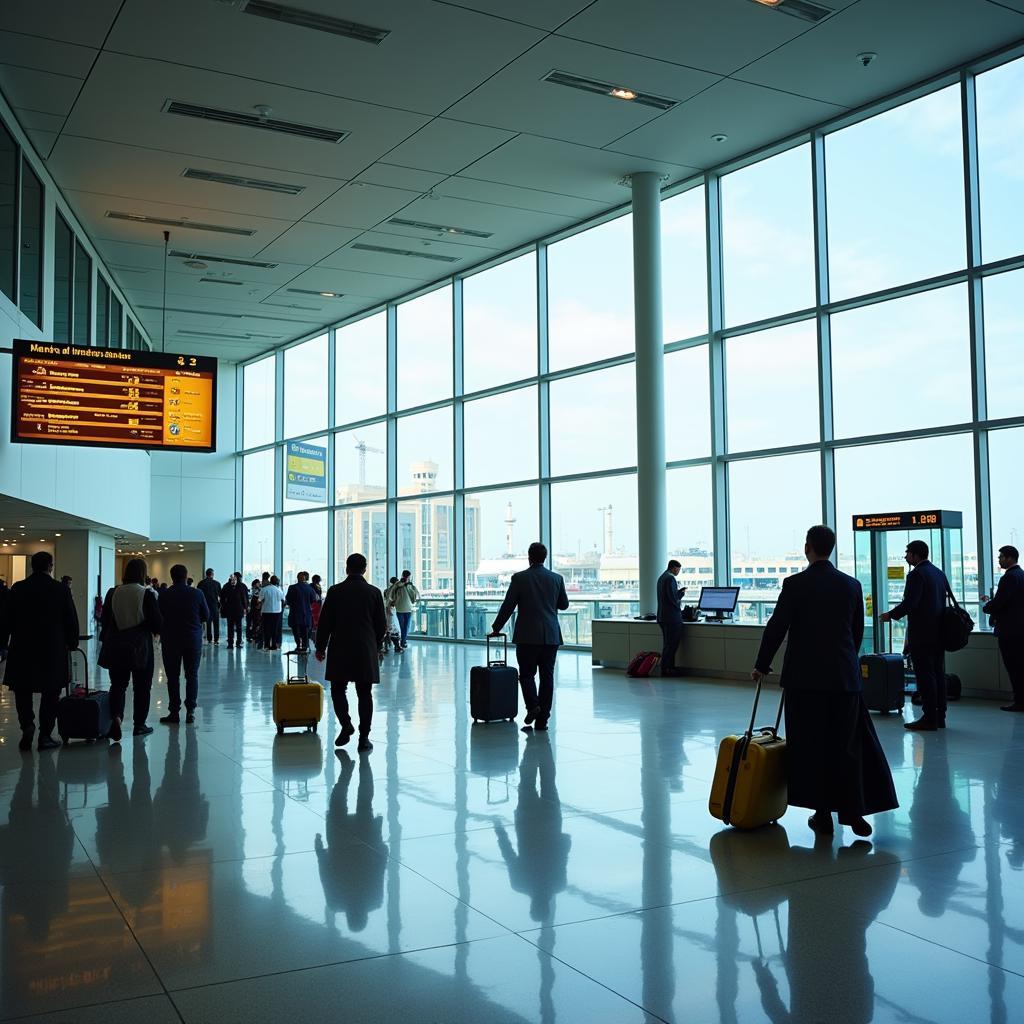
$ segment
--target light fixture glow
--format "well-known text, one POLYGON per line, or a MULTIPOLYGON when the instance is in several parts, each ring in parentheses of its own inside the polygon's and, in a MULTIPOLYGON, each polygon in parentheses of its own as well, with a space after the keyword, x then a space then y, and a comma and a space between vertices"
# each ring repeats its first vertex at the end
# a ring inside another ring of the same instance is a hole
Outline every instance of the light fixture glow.
POLYGON ((637 94, 635 91, 621 87, 614 87, 609 92, 610 96, 624 100, 631 101, 637 99, 637 94))
POLYGON ((331 291, 322 291, 318 293, 321 297, 328 298, 334 298, 338 297, 338 293, 331 291))
POLYGON ((780 5, 784 0, 754 0, 754 2, 758 3, 764 6, 771 7, 776 7, 780 5))

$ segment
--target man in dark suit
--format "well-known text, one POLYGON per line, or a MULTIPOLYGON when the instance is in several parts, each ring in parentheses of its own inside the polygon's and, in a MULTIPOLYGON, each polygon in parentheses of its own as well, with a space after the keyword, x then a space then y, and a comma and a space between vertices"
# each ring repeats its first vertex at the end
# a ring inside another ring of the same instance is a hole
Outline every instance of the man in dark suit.
POLYGON ((520 678, 520 683, 526 709, 525 724, 545 731, 552 710, 555 660, 562 639, 557 612, 569 608, 569 603, 562 577, 544 567, 548 549, 542 543, 533 542, 528 549, 529 568, 513 575, 503 602, 492 625, 491 636, 497 636, 514 611, 519 608, 513 636, 520 678), (539 671, 540 689, 538 694, 535 678, 539 671))
POLYGON ((297 582, 288 587, 285 600, 289 610, 288 615, 289 626, 292 630, 297 652, 304 652, 309 650, 309 638, 312 625, 312 607, 317 598, 316 592, 308 581, 309 573, 304 571, 297 574, 297 582))
POLYGON ((906 579, 903 600, 895 607, 879 616, 882 623, 907 617, 907 640, 916 678, 918 691, 922 699, 922 718, 905 724, 906 729, 917 731, 934 731, 945 726, 947 703, 945 679, 944 649, 941 636, 941 622, 949 584, 944 572, 929 561, 929 547, 924 541, 916 540, 907 544, 905 559, 911 570, 906 579))
POLYGON ((30 751, 35 729, 33 694, 40 693, 38 751, 60 747, 60 742, 52 737, 57 715, 60 691, 67 683, 69 676, 68 652, 78 647, 79 623, 71 589, 52 578, 54 563, 52 554, 42 550, 31 557, 32 575, 12 585, 0 623, 0 649, 8 650, 4 681, 15 693, 16 708, 22 732, 19 750, 30 751))
POLYGON ((221 590, 220 597, 220 610, 227 623, 227 646, 229 650, 235 647, 242 648, 242 622, 248 612, 249 594, 248 589, 243 583, 241 573, 235 572, 229 578, 221 590))
POLYGON ((998 554, 999 567, 1005 571, 995 594, 983 607, 984 613, 990 617, 1003 661, 1013 689, 1014 699, 1010 705, 1004 706, 1000 710, 1011 712, 1024 712, 1024 571, 1019 564, 1019 551, 1015 546, 1007 545, 1000 548, 998 554))
POLYGON ((841 825, 849 825, 858 837, 872 834, 865 816, 898 807, 890 771, 862 698, 858 652, 864 631, 864 607, 860 582, 838 571, 829 559, 835 545, 835 534, 827 525, 809 528, 804 549, 810 566, 804 571, 786 578, 774 611, 765 629, 751 678, 758 682, 771 673, 771 660, 788 636, 780 683, 784 687, 788 770, 789 804, 813 809, 808 825, 818 834, 833 833, 832 811, 837 811, 841 825))
POLYGON ((674 658, 682 635, 683 623, 680 601, 686 590, 677 586, 676 579, 681 569, 681 563, 674 559, 668 561, 667 570, 657 580, 657 620, 663 635, 663 648, 660 665, 662 676, 673 676, 683 674, 675 666, 674 658))
POLYGON ((358 699, 359 731, 358 752, 373 750, 369 737, 373 712, 372 686, 379 682, 379 668, 387 626, 382 592, 366 581, 367 560, 362 554, 352 553, 346 560, 346 579, 328 590, 320 615, 316 639, 316 659, 326 661, 325 678, 330 681, 332 702, 341 728, 334 745, 344 746, 355 731, 351 718, 346 691, 348 682, 354 682, 358 699))
POLYGON ((219 644, 220 627, 221 585, 216 579, 212 568, 208 568, 203 579, 197 584, 197 589, 201 591, 206 601, 210 616, 206 624, 206 640, 215 644, 219 644))
POLYGON ((170 568, 171 586, 159 594, 158 601, 163 623, 161 634, 161 651, 168 691, 168 714, 160 718, 162 724, 179 724, 181 703, 180 676, 183 666, 186 682, 185 704, 186 712, 186 724, 193 724, 198 694, 198 670, 201 658, 203 637, 203 623, 209 622, 210 614, 203 592, 187 585, 188 568, 178 563, 170 568))

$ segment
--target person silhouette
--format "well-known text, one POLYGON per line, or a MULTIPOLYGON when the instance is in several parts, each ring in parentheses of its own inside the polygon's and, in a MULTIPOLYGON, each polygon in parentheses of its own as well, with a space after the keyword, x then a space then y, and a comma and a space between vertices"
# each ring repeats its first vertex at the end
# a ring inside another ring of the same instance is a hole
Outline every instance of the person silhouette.
POLYGON ((349 813, 348 800, 349 788, 355 769, 355 763, 345 750, 335 752, 341 763, 341 773, 331 792, 325 824, 327 844, 319 832, 314 839, 328 922, 334 927, 337 913, 344 912, 348 929, 353 932, 364 931, 369 919, 369 913, 383 906, 385 870, 389 848, 382 838, 383 818, 373 812, 374 782, 370 759, 365 756, 360 757, 355 813, 349 813))
POLYGON ((1024 819, 1019 806, 1019 769, 1016 762, 1016 755, 1024 740, 1024 720, 1014 717, 1011 741, 1007 745, 993 806, 994 817, 999 821, 1001 834, 1013 844, 1006 854, 1008 863, 1013 870, 1020 871, 1024 866, 1024 819))
POLYGON ((194 730, 185 730, 185 755, 182 763, 180 748, 180 730, 170 730, 163 779, 153 799, 154 821, 158 838, 176 864, 182 864, 191 846, 205 839, 209 816, 209 803, 200 791, 198 756, 198 741, 194 730))
POLYGON ((554 897, 566 887, 568 858, 572 839, 562 831, 562 812, 556 785, 556 769, 548 738, 543 733, 528 735, 521 762, 517 805, 514 816, 517 850, 513 848, 506 830, 499 821, 493 825, 501 853, 506 865, 512 889, 530 897, 530 917, 537 922, 551 922, 554 910, 554 897))

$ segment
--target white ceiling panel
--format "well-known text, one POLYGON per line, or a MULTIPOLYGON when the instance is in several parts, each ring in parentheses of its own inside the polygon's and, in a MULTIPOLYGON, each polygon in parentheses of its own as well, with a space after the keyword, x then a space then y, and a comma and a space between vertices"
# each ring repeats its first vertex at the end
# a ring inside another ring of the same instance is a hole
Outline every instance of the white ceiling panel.
POLYGON ((182 153, 343 179, 352 177, 425 123, 425 116, 181 66, 106 53, 99 58, 66 129, 73 134, 182 153), (269 104, 274 118, 325 128, 349 131, 352 135, 335 144, 261 129, 219 123, 161 112, 168 99, 250 113, 256 105, 269 104))
POLYGON ((460 6, 521 23, 546 29, 552 31, 589 5, 593 0, 517 0, 513 5, 506 0, 460 0, 460 6))
POLYGON ((380 232, 365 232, 353 245, 370 245, 423 255, 401 255, 397 253, 369 251, 346 246, 323 261, 320 265, 372 274, 379 274, 411 278, 421 281, 429 281, 464 269, 497 254, 498 250, 490 250, 483 247, 461 245, 439 241, 397 236, 380 232), (435 257, 455 257, 450 262, 435 257))
POLYGON ((544 36, 543 31, 445 3, 430 3, 418 0, 301 0, 301 8, 391 31, 379 46, 249 15, 234 6, 212 4, 209 0, 130 0, 111 36, 112 49, 251 77, 257 68, 262 79, 331 95, 431 114, 440 112, 544 36))
POLYGON ((0 63, 68 75, 84 79, 87 75, 97 52, 94 48, 7 31, 0 31, 0 63))
POLYGON ((707 168, 741 155, 756 147, 765 145, 843 112, 843 108, 785 93, 757 87, 731 79, 725 79, 711 89, 659 119, 619 140, 610 148, 620 152, 707 168), (713 142, 711 135, 720 133, 728 135, 726 142, 713 142))
POLYGON ((63 115, 48 113, 22 108, 13 108, 16 117, 20 125, 26 130, 30 129, 49 133, 55 136, 60 132, 65 119, 63 115))
POLYGON ((211 159, 71 136, 65 133, 54 149, 49 162, 51 171, 61 186, 137 199, 151 199, 216 212, 226 212, 292 221, 300 219, 339 187, 337 180, 211 159), (295 196, 183 177, 186 168, 276 182, 300 187, 304 190, 295 196))
POLYGON ((368 303, 401 294, 416 287, 421 283, 417 278, 398 275, 380 275, 360 271, 353 271, 329 266, 332 257, 324 261, 317 268, 312 268, 293 280, 289 286, 314 290, 333 291, 351 297, 365 297, 368 303))
POLYGON ((59 137, 57 133, 53 132, 42 131, 34 129, 26 129, 26 133, 36 152, 43 160, 47 159, 54 145, 59 137))
POLYGON ((448 179, 434 189, 434 195, 444 195, 491 204, 497 207, 533 211, 563 216, 575 220, 582 220, 599 213, 606 207, 607 203, 549 192, 477 179, 459 175, 448 179))
POLYGON ((446 178, 445 174, 405 167, 382 162, 378 162, 361 173, 356 180, 361 182, 425 193, 446 178))
MULTIPOLYGON (((334 299, 321 299, 305 294, 296 294, 283 288, 262 304, 261 309, 268 313, 272 312, 282 317, 290 316, 289 310, 297 319, 301 317, 305 318, 296 334, 310 332, 312 321, 325 324, 332 323, 345 318, 365 307, 370 300, 362 296, 344 296, 334 299)), ((242 323, 254 331, 262 331, 267 329, 267 322, 254 318, 243 318, 242 323)))
POLYGON ((75 43, 96 48, 101 46, 121 5, 123 0, 80 0, 76 2, 61 2, 57 0, 6 0, 0 7, 0 29, 75 43))
POLYGON ((898 4, 887 0, 862 0, 857 4, 820 24, 814 31, 745 68, 738 76, 744 80, 817 97, 835 103, 856 107, 1004 44, 1015 35, 1024 35, 1024 15, 980 0, 903 0, 898 4), (863 51, 877 52, 877 59, 865 69, 855 58, 863 51), (924 34, 928 45, 921 45, 924 34))
POLYGON ((291 227, 257 254, 260 260, 271 261, 281 260, 293 264, 301 261, 305 266, 315 263, 358 236, 362 229, 349 228, 315 223, 300 223, 291 227))
MULTIPOLYGON (((618 0, 599 0, 559 29, 558 34, 721 74, 728 74, 812 28, 810 23, 744 0, 675 0, 671 4, 660 0, 633 0, 627 5, 618 0)), ((837 9, 855 1, 850 0, 827 0, 825 5, 837 9)))
POLYGON ((92 233, 95 237, 147 244, 163 244, 162 231, 170 230, 172 248, 201 251, 210 246, 216 246, 216 251, 225 255, 250 258, 289 226, 287 221, 273 220, 254 216, 202 210, 196 208, 66 189, 65 194, 73 209, 93 227, 92 233), (253 231, 251 236, 226 233, 182 226, 170 226, 106 217, 108 211, 141 215, 175 220, 185 218, 194 223, 253 231))
POLYGON ((0 68, 0 88, 12 107, 20 107, 64 116, 69 112, 82 85, 82 79, 4 64, 0 68))
POLYGON ((319 223, 360 228, 371 228, 421 196, 419 192, 373 185, 362 182, 354 182, 345 186, 308 215, 307 220, 319 223))
POLYGON ((449 174, 456 173, 512 138, 513 132, 437 117, 387 154, 387 162, 449 174))
POLYGON ((552 37, 533 48, 448 111, 449 116, 468 121, 600 147, 647 122, 661 113, 655 108, 557 85, 541 80, 553 69, 682 102, 719 80, 712 74, 572 40, 552 37))
POLYGON ((1024 0, 989 0, 989 2, 999 6, 1011 8, 1024 13, 1024 0))
POLYGON ((687 177, 694 168, 578 146, 553 140, 526 136, 519 136, 472 166, 466 172, 469 176, 559 193, 567 193, 609 204, 618 204, 629 196, 617 182, 622 176, 639 171, 655 171, 669 175, 670 182, 687 177))

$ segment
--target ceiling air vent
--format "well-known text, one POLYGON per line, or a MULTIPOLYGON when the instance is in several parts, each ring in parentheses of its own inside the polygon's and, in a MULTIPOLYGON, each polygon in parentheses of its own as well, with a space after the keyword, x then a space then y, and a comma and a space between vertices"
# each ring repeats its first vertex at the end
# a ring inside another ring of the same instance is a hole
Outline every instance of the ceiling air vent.
POLYGON ((678 105, 678 101, 641 92, 616 84, 585 78, 554 69, 543 77, 543 81, 594 94, 607 96, 664 111, 668 111, 678 105))
POLYGON ((197 253, 193 253, 177 250, 171 250, 168 255, 172 258, 179 258, 185 260, 192 260, 204 262, 211 262, 260 269, 276 269, 279 264, 275 263, 255 261, 197 253))
POLYGON ((440 262, 457 262, 459 257, 400 249, 361 243, 355 243, 350 249, 418 258, 440 262))
POLYGON ((270 20, 328 33, 375 45, 380 44, 389 34, 389 30, 378 28, 325 15, 319 13, 264 0, 249 0, 243 7, 244 13, 265 18, 270 20))
POLYGON ((168 100, 163 109, 169 113, 227 124, 273 131, 314 140, 337 143, 347 137, 348 131, 330 129, 290 122, 270 117, 265 112, 250 113, 226 110, 178 101, 168 100))
POLYGON ((833 14, 834 10, 806 0, 751 0, 761 6, 767 7, 811 23, 816 23, 821 21, 833 14))
POLYGON ((164 227, 171 227, 248 237, 252 236, 257 232, 253 229, 246 229, 222 225, 207 224, 182 218, 177 219, 156 217, 109 210, 105 214, 106 218, 142 223, 164 227))
POLYGON ((438 232, 454 236, 461 236, 485 239, 492 237, 493 233, 470 229, 430 223, 396 217, 389 219, 388 224, 434 232, 438 232))
POLYGON ((218 278, 200 277, 200 283, 206 283, 226 285, 237 286, 242 286, 244 282, 240 281, 228 280, 218 278))
POLYGON ((305 190, 305 186, 251 178, 192 168, 186 168, 181 175, 185 178, 271 192, 275 193, 295 196, 301 194, 305 190))

